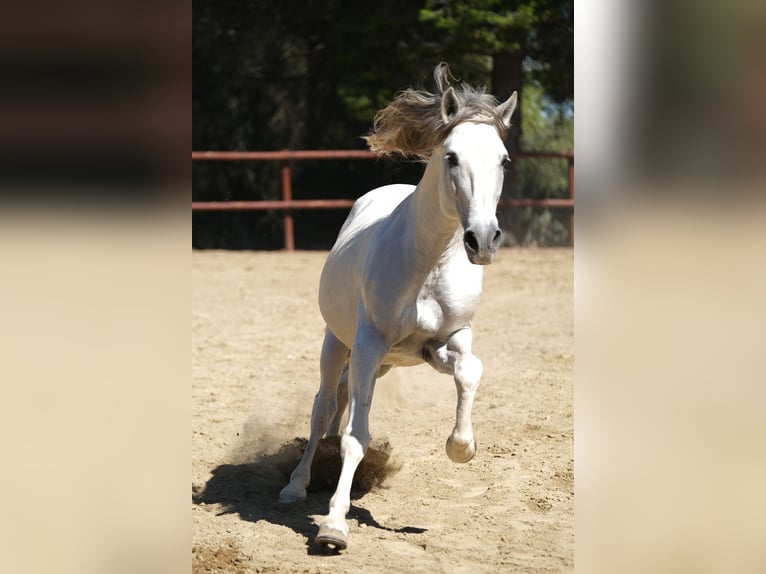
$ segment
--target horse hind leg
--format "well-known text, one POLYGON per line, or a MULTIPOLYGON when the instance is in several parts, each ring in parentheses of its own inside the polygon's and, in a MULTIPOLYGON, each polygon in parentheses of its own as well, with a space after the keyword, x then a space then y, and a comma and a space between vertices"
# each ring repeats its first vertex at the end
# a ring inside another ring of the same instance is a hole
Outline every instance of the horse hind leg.
POLYGON ((339 383, 337 389, 337 402, 334 416, 327 432, 327 436, 340 436, 340 431, 342 419, 348 404, 348 363, 346 363, 340 376, 339 383))
POLYGON ((320 439, 327 433, 337 409, 339 379, 349 353, 348 349, 328 328, 325 332, 325 336, 320 361, 320 369, 321 379, 320 388, 314 399, 311 421, 311 427, 309 439, 301 459, 291 475, 289 483, 283 488, 279 495, 279 502, 283 504, 289 504, 306 500, 306 489, 310 481, 311 465, 319 443, 320 439))

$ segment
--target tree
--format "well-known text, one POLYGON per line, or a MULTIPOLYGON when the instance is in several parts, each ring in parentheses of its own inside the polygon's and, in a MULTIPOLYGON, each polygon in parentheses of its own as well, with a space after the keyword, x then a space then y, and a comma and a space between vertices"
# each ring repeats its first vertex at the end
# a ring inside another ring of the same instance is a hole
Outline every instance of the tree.
MULTIPOLYGON (((507 98, 514 90, 519 91, 520 101, 523 106, 522 90, 528 81, 537 81, 554 100, 561 102, 573 98, 573 6, 572 0, 426 0, 425 6, 420 12, 420 19, 447 33, 444 42, 446 51, 455 54, 468 53, 474 56, 476 64, 490 67, 491 91, 501 100, 507 98)), ((524 122, 518 120, 512 128, 508 142, 511 152, 518 152, 524 122)), ((519 107, 518 117, 523 118, 523 108, 519 107)))

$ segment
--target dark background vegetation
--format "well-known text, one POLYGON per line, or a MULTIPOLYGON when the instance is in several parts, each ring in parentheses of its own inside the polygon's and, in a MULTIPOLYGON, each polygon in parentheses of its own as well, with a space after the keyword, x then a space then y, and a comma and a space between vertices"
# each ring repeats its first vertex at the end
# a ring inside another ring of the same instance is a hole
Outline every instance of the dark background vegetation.
MULTIPOLYGON (((573 2, 554 0, 504 1, 363 0, 195 1, 193 5, 193 150, 366 149, 361 136, 369 132, 373 116, 398 91, 409 86, 433 89, 431 74, 436 62, 447 61, 460 81, 486 86, 501 101, 518 89, 522 100, 507 143, 510 151, 564 151, 573 148, 573 2)), ((356 198, 372 188, 390 183, 418 183, 423 165, 409 161, 334 160, 292 163, 293 198, 356 198)), ((194 201, 279 199, 279 166, 277 162, 192 162, 194 201)), ((280 213, 260 212, 193 213, 193 246, 197 248, 266 249, 283 246, 280 213)), ((500 214, 508 244, 537 245, 564 245, 569 243, 568 212, 522 208, 500 214)), ((566 160, 517 160, 504 192, 507 197, 567 197, 566 160)), ((330 248, 347 211, 295 211, 296 244, 298 248, 330 248)))

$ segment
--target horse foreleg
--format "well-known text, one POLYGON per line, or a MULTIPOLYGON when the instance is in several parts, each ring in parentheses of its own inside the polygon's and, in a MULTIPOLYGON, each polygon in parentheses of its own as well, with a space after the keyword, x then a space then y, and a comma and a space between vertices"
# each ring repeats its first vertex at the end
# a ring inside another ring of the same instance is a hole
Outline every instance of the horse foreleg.
MULTIPOLYGON (((341 374, 337 392, 337 405, 335 415, 327 432, 327 436, 340 436, 340 427, 343 415, 348 405, 348 364, 346 364, 341 374)), ((380 378, 386 374, 392 367, 392 365, 382 365, 378 370, 376 378, 380 378)))
POLYGON ((306 447, 300 461, 292 473, 288 485, 283 488, 279 496, 279 502, 285 504, 303 501, 306 497, 306 488, 310 481, 311 465, 320 440, 328 430, 331 420, 337 409, 337 398, 339 379, 348 355, 348 348, 336 338, 330 330, 326 329, 320 361, 320 369, 321 379, 320 388, 315 397, 312 411, 310 436, 306 447))
POLYGON ((317 543, 342 549, 347 547, 348 526, 345 518, 350 508, 350 492, 354 474, 370 443, 369 422, 369 415, 376 377, 380 364, 388 349, 384 340, 374 328, 358 328, 355 342, 351 353, 349 367, 349 419, 341 439, 342 467, 336 491, 331 499, 328 515, 321 524, 316 539, 317 543))
POLYGON ((471 421, 471 413, 476 391, 479 385, 483 370, 482 362, 471 352, 472 331, 467 328, 454 333, 447 342, 447 353, 454 361, 454 377, 457 393, 456 424, 446 443, 446 451, 449 458, 455 462, 464 463, 472 459, 476 451, 475 441, 471 421))

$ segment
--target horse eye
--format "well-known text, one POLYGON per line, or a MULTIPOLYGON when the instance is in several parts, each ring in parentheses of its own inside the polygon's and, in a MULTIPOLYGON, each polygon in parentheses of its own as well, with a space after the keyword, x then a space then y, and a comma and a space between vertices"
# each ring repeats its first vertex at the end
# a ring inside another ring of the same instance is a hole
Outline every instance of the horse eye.
POLYGON ((458 165, 458 159, 456 154, 452 152, 450 152, 445 155, 445 158, 447 162, 450 167, 454 167, 458 165))
POLYGON ((502 160, 501 164, 502 168, 506 170, 510 168, 511 164, 511 160, 507 156, 502 160))

